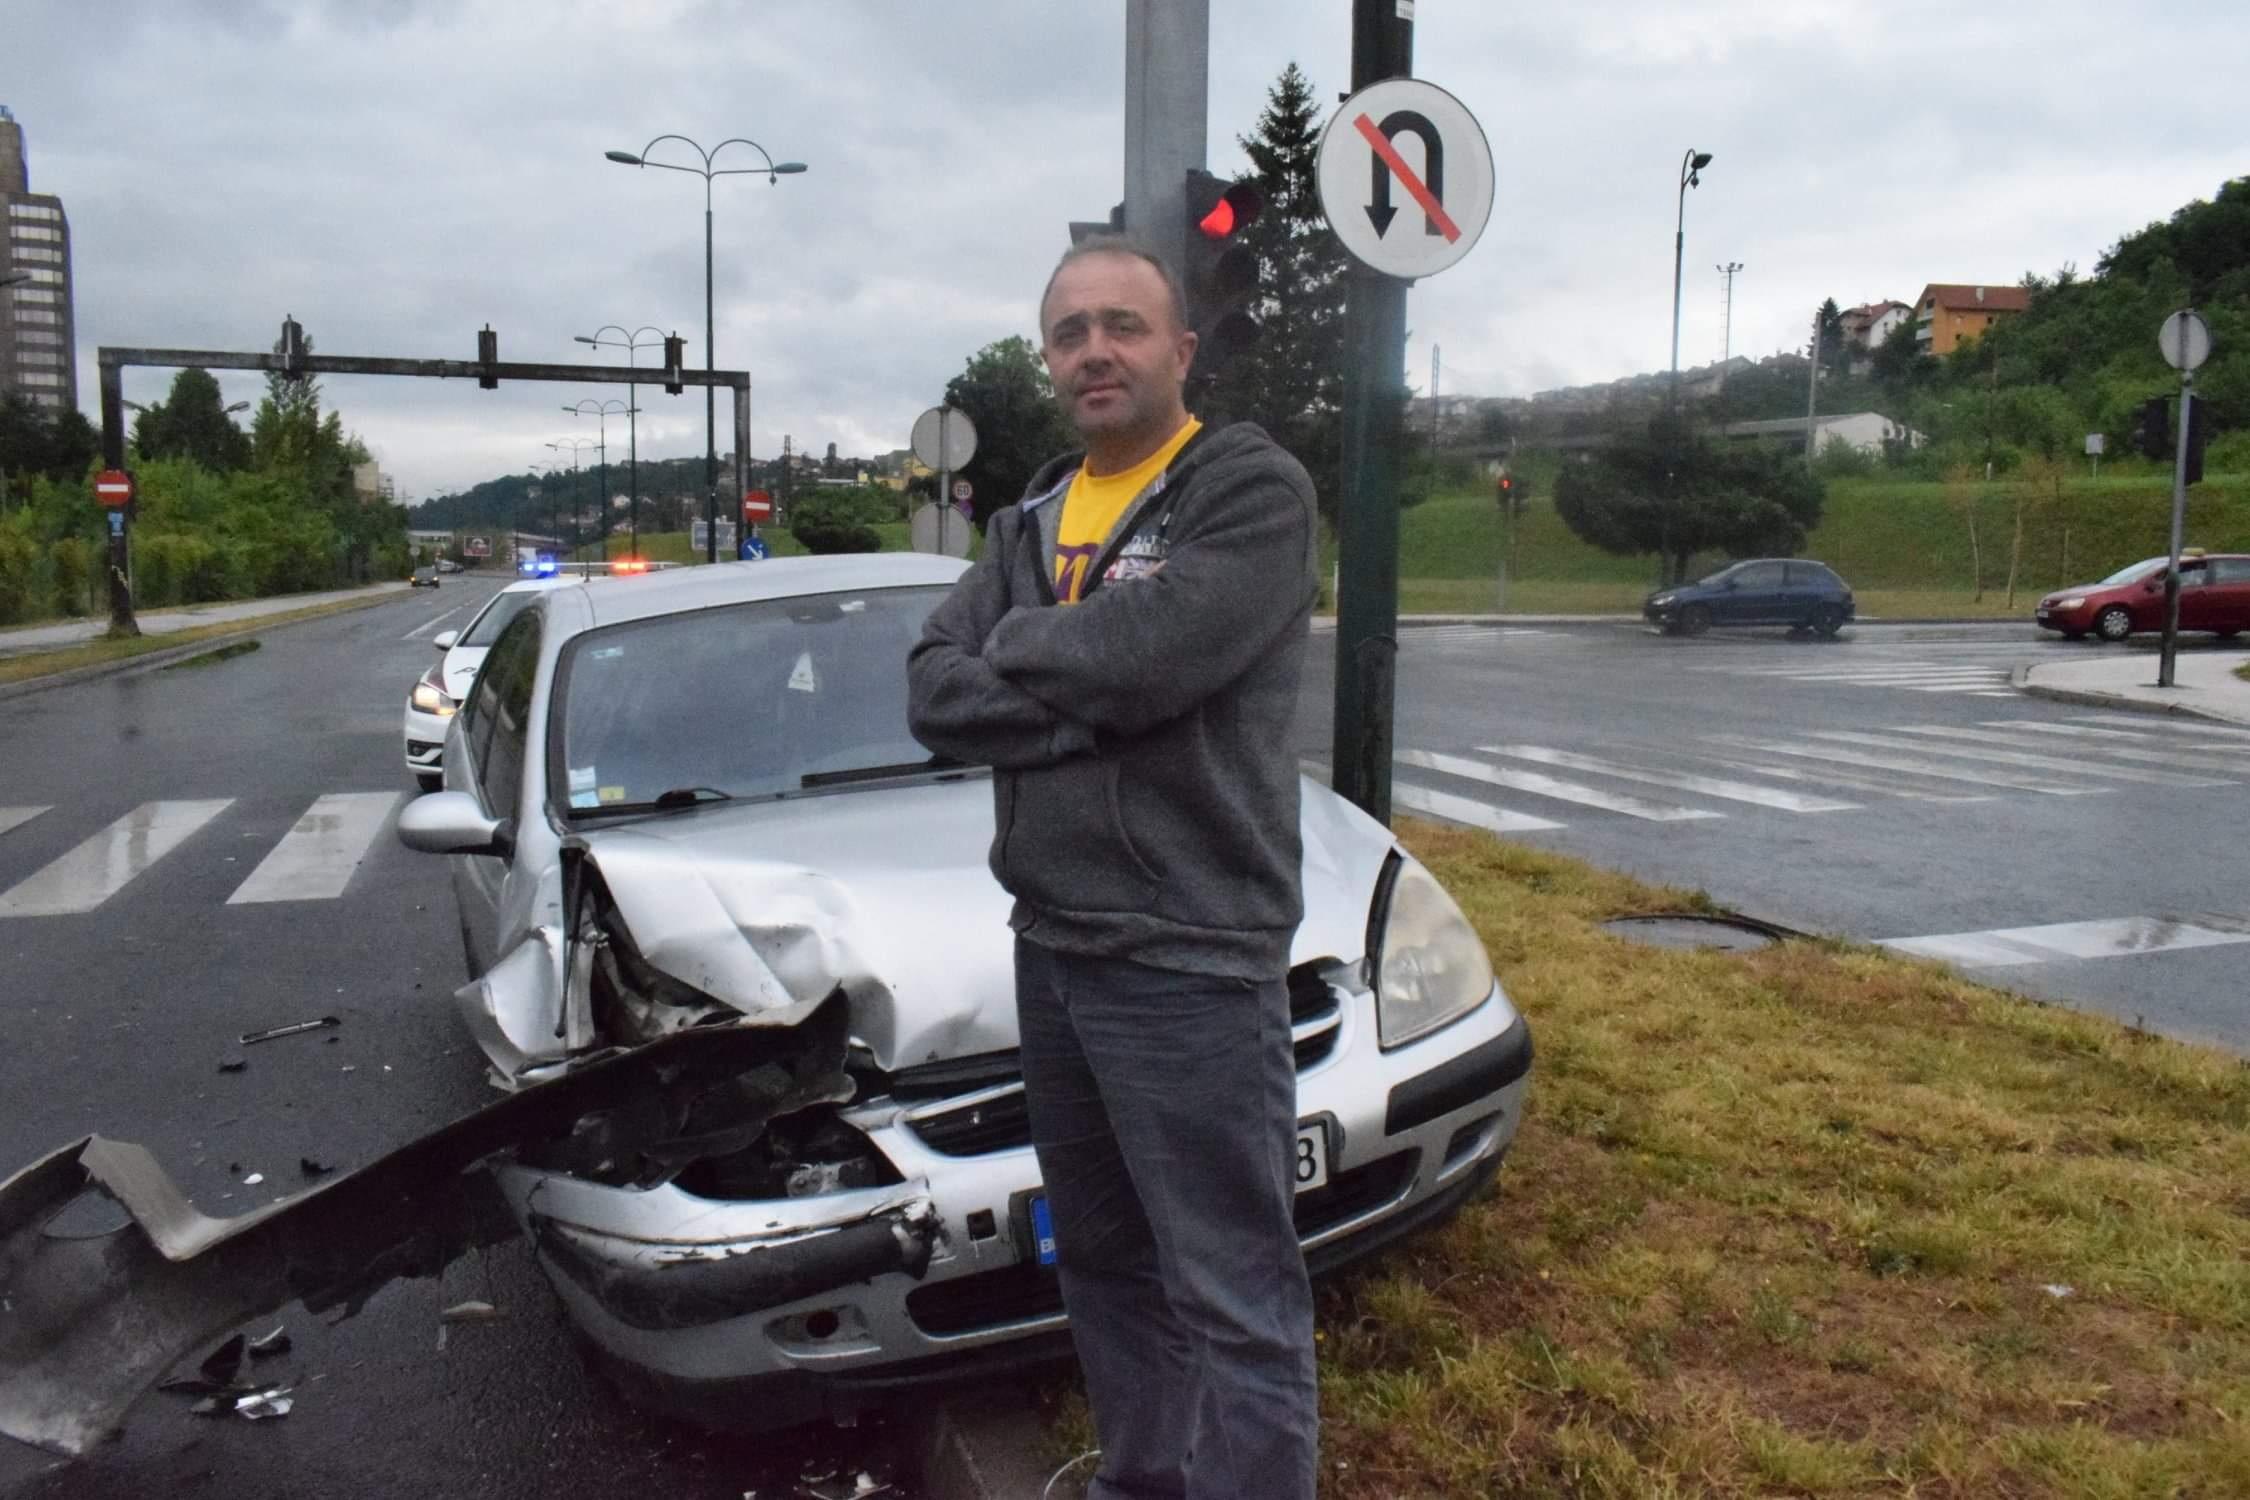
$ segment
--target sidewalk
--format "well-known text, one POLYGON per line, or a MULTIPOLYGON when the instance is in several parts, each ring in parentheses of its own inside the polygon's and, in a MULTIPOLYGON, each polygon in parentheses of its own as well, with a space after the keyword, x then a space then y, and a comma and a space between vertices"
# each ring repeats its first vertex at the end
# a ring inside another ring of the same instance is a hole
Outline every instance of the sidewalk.
MULTIPOLYGON (((143 635, 161 635, 197 627, 241 621, 372 595, 407 590, 405 582, 386 582, 363 587, 139 613, 135 616, 143 635)), ((107 612, 84 619, 0 630, 0 658, 67 649, 102 637, 109 626, 107 612)))
POLYGON ((2180 713, 2250 727, 2250 682, 2234 676, 2234 669, 2250 661, 2250 652, 2206 649, 2179 652, 2176 659, 2175 686, 2168 689, 2155 686, 2160 664, 2157 651, 2136 649, 2122 654, 2110 651, 2083 661, 2041 664, 2018 670, 2017 687, 2031 695, 2075 704, 2142 711, 2180 713))

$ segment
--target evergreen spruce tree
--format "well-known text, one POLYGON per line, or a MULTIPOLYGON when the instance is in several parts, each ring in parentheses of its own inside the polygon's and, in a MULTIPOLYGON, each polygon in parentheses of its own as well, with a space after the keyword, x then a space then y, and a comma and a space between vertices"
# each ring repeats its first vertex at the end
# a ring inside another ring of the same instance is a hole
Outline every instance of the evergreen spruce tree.
POLYGON ((1262 214, 1245 233, 1261 264, 1263 296, 1253 310, 1263 329, 1257 342, 1217 374, 1198 412, 1208 420, 1256 421, 1303 462, 1313 476, 1322 512, 1333 518, 1340 494, 1341 420, 1346 252, 1332 233, 1319 203, 1315 166, 1321 125, 1314 86, 1292 61, 1272 87, 1254 133, 1239 138, 1266 201, 1262 214))

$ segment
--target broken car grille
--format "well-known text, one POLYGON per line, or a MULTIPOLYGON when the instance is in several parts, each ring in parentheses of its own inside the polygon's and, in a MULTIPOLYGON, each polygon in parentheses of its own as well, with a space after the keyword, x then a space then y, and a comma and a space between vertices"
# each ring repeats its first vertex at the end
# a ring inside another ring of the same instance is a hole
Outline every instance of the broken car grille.
MULTIPOLYGON (((1027 1147, 1030 1143, 1027 1107, 1020 1081, 1011 1081, 922 1107, 923 1112, 910 1111, 905 1122, 928 1149, 946 1156, 965 1157, 1027 1147)), ((1318 971, 1325 965, 1308 963, 1294 967, 1288 977, 1296 1069, 1301 1073, 1329 1057, 1340 1036, 1341 1009, 1337 996, 1318 971)))

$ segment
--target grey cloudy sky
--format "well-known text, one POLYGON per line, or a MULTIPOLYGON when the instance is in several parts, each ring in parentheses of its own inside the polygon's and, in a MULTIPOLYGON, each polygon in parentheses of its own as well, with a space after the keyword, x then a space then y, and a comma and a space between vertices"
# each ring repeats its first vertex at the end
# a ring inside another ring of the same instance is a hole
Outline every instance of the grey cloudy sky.
MULTIPOLYGON (((1072 218, 1097 218, 1120 196, 1123 0, 468 0, 148 0, 10 0, 0 18, 0 95, 26 129, 34 190, 62 194, 73 226, 82 404, 92 413, 98 343, 263 349, 292 312, 324 352, 471 358, 483 323, 499 329, 503 358, 570 361, 590 353, 570 339, 603 323, 675 325, 701 358, 700 182, 603 161, 662 132, 749 137, 812 168, 800 178, 721 180, 716 196, 718 358, 754 373, 754 452, 837 443, 845 453, 893 449, 974 348, 1034 327, 1033 300, 1072 218)), ((1715 359, 1722 339, 1718 261, 1739 260, 1733 347, 1755 355, 1798 344, 1819 299, 1910 298, 1928 281, 1998 282, 2093 259, 2115 239, 2250 168, 2234 72, 2250 57, 2250 9, 2235 1, 1986 0, 1586 0, 1567 6, 1420 0, 1415 72, 1457 94, 1482 119, 1498 160, 1495 216, 1470 257, 1412 293, 1409 379, 1426 386, 1432 342, 1443 347, 1446 391, 1512 395, 1664 367, 1669 351, 1675 171, 1691 144, 1717 156, 1688 205, 1682 364, 1715 359)), ((329 380, 328 396, 415 499, 549 458, 541 443, 595 430, 561 413, 562 401, 620 392, 362 380, 329 380)), ((1231 170, 1269 83, 1294 58, 1330 101, 1348 79, 1348 0, 1212 0, 1211 165, 1231 170)), ((644 452, 700 452, 701 401, 645 395, 644 452)), ((140 371, 127 397, 158 398, 168 375, 140 371)), ((256 380, 227 377, 229 400, 255 397, 256 380)))

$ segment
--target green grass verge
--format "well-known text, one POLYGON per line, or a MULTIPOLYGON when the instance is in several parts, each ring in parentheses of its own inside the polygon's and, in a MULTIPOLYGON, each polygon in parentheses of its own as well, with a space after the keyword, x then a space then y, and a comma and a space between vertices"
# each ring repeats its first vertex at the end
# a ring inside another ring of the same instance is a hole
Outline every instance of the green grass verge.
MULTIPOLYGON (((2043 592, 2096 577, 2164 549, 2169 519, 2169 484, 2156 476, 2071 482, 2060 501, 2027 508, 2014 607, 2007 605, 2005 585, 2014 526, 2013 491, 2005 482, 1954 489, 1921 481, 1845 480, 1831 483, 1823 520, 1802 550, 1831 564, 1855 587, 1863 614, 1886 616, 2021 616, 2043 592), (1974 514, 1979 559, 1973 571, 1969 535, 1974 514)), ((1400 539, 1401 608, 1410 612, 1490 612, 1504 544, 1502 522, 1489 496, 1478 494, 1439 496, 1403 512, 1400 539)), ((1631 611, 1655 582, 1654 559, 1610 557, 1576 539, 1543 496, 1533 498, 1519 524, 1509 612, 1631 611)), ((2217 549, 2250 548, 2250 478, 2220 475, 2191 491, 2188 516, 2190 543, 2217 549)), ((1322 549, 1324 575, 1336 559, 1332 535, 1322 549)), ((1725 558, 1698 559, 1696 571, 1725 562, 1725 558)))
POLYGON ((281 625, 372 606, 396 597, 393 590, 356 598, 170 632, 120 639, 103 637, 78 646, 0 658, 0 684, 24 682, 84 667, 119 661, 217 637, 250 633, 281 625))
POLYGON ((1527 1116, 1496 1186, 1445 1226, 1323 1286, 1319 1300, 1324 1495, 1340 1500, 1405 1497, 1766 1495, 2103 1497, 2250 1494, 2250 1066, 2237 1058, 2011 996, 1922 962, 1816 941, 1741 956, 1647 951, 1602 933, 1598 920, 1701 901, 1471 832, 1407 823, 1401 829, 1470 915, 1538 1042, 1527 1116))

